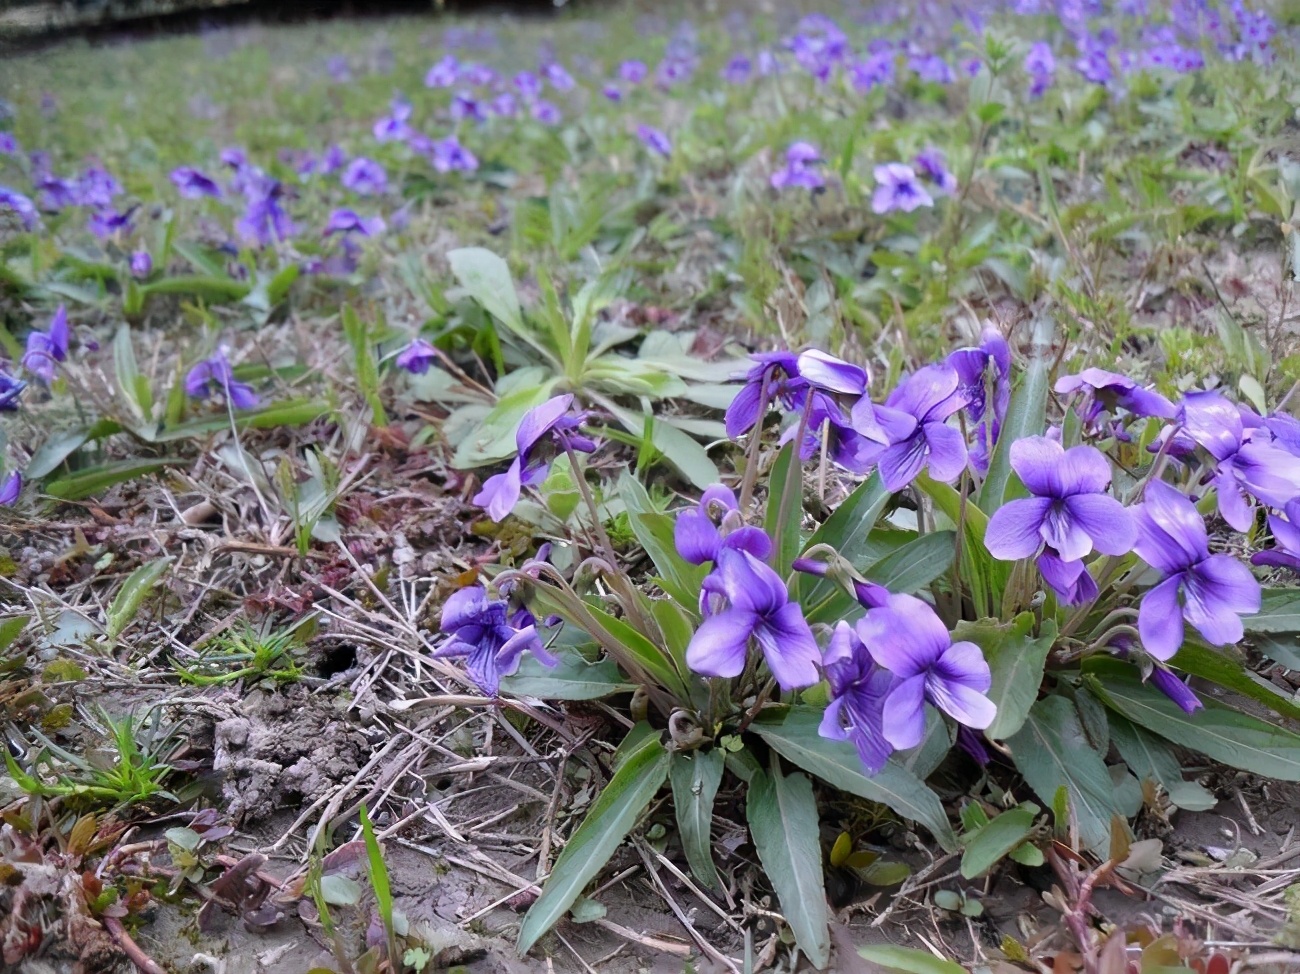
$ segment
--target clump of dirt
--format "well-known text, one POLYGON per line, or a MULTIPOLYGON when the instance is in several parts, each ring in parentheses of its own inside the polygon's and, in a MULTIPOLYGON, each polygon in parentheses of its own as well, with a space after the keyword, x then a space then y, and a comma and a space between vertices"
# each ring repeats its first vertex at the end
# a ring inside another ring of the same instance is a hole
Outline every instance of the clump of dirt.
POLYGON ((221 788, 228 816, 237 823, 267 818, 286 806, 313 801, 354 775, 362 763, 367 744, 365 737, 338 712, 331 701, 308 694, 306 687, 292 687, 282 692, 253 691, 237 706, 235 715, 218 721, 214 730, 213 768, 222 778, 221 788))

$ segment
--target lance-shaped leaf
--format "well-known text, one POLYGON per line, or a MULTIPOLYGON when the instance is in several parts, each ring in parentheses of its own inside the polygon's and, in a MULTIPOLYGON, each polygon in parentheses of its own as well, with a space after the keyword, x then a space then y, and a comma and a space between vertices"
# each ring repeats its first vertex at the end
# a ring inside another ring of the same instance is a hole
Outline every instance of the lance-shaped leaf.
POLYGON ((1035 618, 1031 612, 1023 612, 1010 623, 1003 624, 993 620, 958 623, 954 631, 953 639, 973 642, 983 650, 992 674, 992 686, 987 696, 997 705, 997 716, 987 731, 988 738, 998 741, 1012 736, 1021 729, 1038 694, 1043 677, 1045 663, 1056 637, 1056 624, 1046 620, 1038 637, 1033 636, 1035 618))
POLYGON ((724 768, 724 757, 722 751, 715 749, 674 754, 670 770, 674 806, 680 839, 692 873, 705 886, 716 889, 719 885, 719 879, 713 859, 711 831, 714 804, 724 768))

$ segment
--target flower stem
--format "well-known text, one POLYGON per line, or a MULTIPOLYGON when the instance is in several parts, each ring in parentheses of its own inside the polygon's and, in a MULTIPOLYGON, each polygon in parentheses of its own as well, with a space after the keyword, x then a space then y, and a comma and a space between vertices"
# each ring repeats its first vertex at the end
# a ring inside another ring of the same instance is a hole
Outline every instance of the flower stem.
POLYGON ((762 426, 769 400, 770 371, 764 373, 760 393, 757 423, 751 431, 746 453, 746 465, 739 502, 739 509, 743 518, 752 500, 753 490, 757 477, 762 426))

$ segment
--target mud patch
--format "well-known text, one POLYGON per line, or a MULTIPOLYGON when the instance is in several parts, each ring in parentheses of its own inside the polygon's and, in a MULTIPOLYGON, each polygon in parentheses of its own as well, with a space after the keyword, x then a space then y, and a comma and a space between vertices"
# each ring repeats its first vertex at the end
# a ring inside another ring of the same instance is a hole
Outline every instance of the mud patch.
POLYGON ((222 777, 221 788, 226 814, 236 823, 266 819, 285 807, 311 802, 356 774, 368 745, 364 736, 345 719, 332 701, 313 696, 303 687, 294 687, 282 692, 252 691, 236 708, 235 715, 218 721, 214 730, 213 769, 222 777))

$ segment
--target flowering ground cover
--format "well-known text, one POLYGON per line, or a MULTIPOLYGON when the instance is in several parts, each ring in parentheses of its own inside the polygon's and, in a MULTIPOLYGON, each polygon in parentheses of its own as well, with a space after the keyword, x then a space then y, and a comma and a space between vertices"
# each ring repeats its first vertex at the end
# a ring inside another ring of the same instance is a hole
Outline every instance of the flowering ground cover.
POLYGON ((1300 587, 1300 353, 1296 323, 1300 8, 1204 0, 974 0, 963 3, 654 9, 594 7, 541 20, 414 18, 223 30, 95 48, 73 43, 0 63, 0 602, 0 706, 7 776, 0 780, 0 951, 5 969, 379 971, 447 969, 1215 972, 1300 967, 1300 587))

